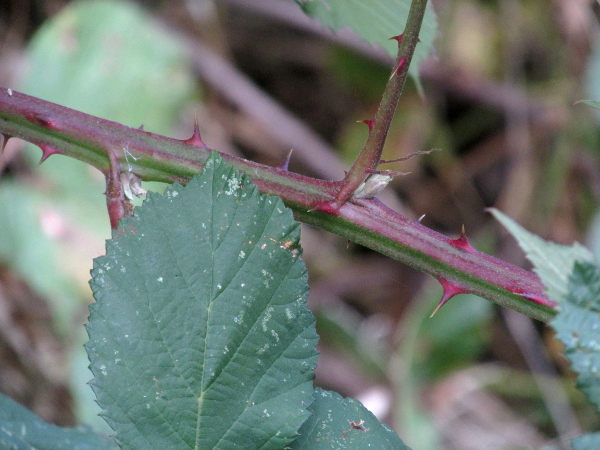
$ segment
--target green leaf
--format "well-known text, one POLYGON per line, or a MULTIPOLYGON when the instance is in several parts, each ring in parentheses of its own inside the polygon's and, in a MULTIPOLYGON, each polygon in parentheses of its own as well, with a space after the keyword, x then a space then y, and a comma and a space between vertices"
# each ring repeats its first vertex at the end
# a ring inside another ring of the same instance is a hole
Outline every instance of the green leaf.
POLYGON ((579 389, 583 391, 588 399, 600 409, 600 268, 596 263, 584 262, 576 262, 569 278, 568 293, 561 303, 557 317, 550 323, 557 333, 557 337, 565 346, 564 354, 570 360, 572 369, 579 374, 577 384, 579 389))
POLYGON ((573 450, 596 450, 600 448, 600 432, 593 433, 589 433, 573 438, 571 442, 573 450))
POLYGON ((95 379, 92 384, 107 421, 116 432, 116 438, 125 448, 264 448, 281 449, 295 438, 299 428, 309 415, 307 408, 313 401, 312 379, 317 356, 314 318, 307 308, 307 274, 298 249, 299 227, 279 198, 260 194, 247 177, 236 172, 213 153, 200 176, 191 180, 186 187, 175 185, 162 195, 151 193, 143 206, 136 209, 135 217, 123 220, 112 241, 107 241, 107 255, 95 260, 91 285, 97 302, 90 307, 89 341, 87 349, 95 379))
POLYGON ((315 401, 309 408, 312 414, 300 429, 300 436, 289 448, 296 450, 362 449, 370 448, 379 449, 401 450, 409 449, 401 440, 395 432, 385 425, 380 423, 374 415, 357 400, 350 398, 344 398, 337 393, 316 388, 314 393, 315 401))
POLYGON ((47 450, 65 449, 76 450, 111 450, 119 448, 107 437, 96 434, 87 427, 63 428, 47 423, 28 410, 5 395, 0 394, 0 448, 7 450, 24 450, 28 449, 47 450))
POLYGON ((529 232, 522 227, 509 217, 498 210, 491 208, 489 210, 492 214, 511 234, 517 241, 519 245, 534 266, 534 270, 547 288, 547 294, 551 300, 560 303, 568 294, 569 277, 576 261, 590 261, 594 258, 590 251, 578 243, 571 246, 561 245, 546 241, 538 236, 529 232))
MULTIPOLYGON (((411 0, 296 0, 307 15, 320 19, 327 26, 334 30, 349 27, 368 43, 377 44, 384 48, 392 57, 396 57, 398 48, 396 41, 390 41, 389 38, 401 34, 404 29, 410 6, 411 0)), ((417 46, 408 72, 417 80, 420 62, 430 54, 437 31, 437 23, 435 15, 430 5, 426 11, 419 36, 420 42, 417 46)))

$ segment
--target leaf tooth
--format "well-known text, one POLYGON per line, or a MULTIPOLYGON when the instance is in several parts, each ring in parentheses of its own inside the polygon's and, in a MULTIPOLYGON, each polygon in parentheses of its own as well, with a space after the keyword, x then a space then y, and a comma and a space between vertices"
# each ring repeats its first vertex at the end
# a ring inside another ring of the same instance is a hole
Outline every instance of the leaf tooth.
POLYGON ((38 164, 42 164, 45 161, 51 156, 55 154, 61 154, 62 152, 56 148, 50 145, 46 144, 39 144, 39 146, 43 153, 38 164))
POLYGON ((208 148, 201 138, 198 121, 196 117, 194 124, 194 129, 193 134, 190 138, 183 140, 182 141, 187 144, 195 147, 204 148, 208 148))
POLYGON ((460 237, 456 239, 449 239, 449 243, 456 248, 463 250, 470 253, 475 253, 476 251, 470 244, 466 236, 465 231, 464 225, 463 224, 460 237))
POLYGON ((293 150, 294 149, 290 149, 283 162, 277 166, 277 167, 286 171, 288 171, 289 166, 289 162, 290 162, 293 150))
POLYGON ((434 316, 443 305, 456 295, 470 292, 470 291, 462 287, 455 282, 454 282, 442 277, 439 277, 438 280, 442 286, 443 290, 442 296, 438 304, 430 316, 430 318, 434 316))

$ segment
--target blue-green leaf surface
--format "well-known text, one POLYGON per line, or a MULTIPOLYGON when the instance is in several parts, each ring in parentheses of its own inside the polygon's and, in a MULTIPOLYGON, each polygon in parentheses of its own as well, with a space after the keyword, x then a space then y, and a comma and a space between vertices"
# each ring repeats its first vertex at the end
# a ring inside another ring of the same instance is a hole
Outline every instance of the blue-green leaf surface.
POLYGON ((58 449, 81 450, 114 450, 118 448, 114 442, 109 438, 95 433, 87 427, 67 428, 62 428, 45 422, 27 409, 6 396, 0 393, 0 448, 4 450, 54 450, 58 449))
POLYGON ((312 414, 299 431, 301 435, 289 448, 296 450, 362 449, 397 450, 410 449, 401 440, 396 433, 385 425, 380 423, 374 415, 357 400, 350 398, 344 398, 337 393, 315 388, 315 402, 309 407, 312 414))
POLYGON ((564 353, 570 361, 572 369, 579 374, 577 384, 579 389, 583 391, 587 398, 600 409, 600 268, 596 262, 576 262, 569 278, 568 293, 559 306, 559 313, 551 323, 557 334, 557 338, 562 341, 565 346, 564 353))
MULTIPOLYGON (((404 30, 411 2, 410 0, 296 0, 306 14, 319 19, 324 24, 334 30, 349 27, 368 43, 376 44, 384 48, 391 56, 396 57, 398 48, 397 42, 388 40, 393 36, 401 34, 404 30)), ((408 72, 417 80, 419 63, 430 54, 437 31, 437 22, 432 8, 428 7, 425 14, 419 36, 420 42, 417 46, 408 72)))
POLYGON ((588 433, 574 438, 570 441, 574 450, 596 450, 600 448, 600 432, 593 433, 588 433))
POLYGON ((185 187, 176 184, 162 195, 152 193, 133 218, 125 219, 112 241, 107 242, 107 254, 95 260, 91 285, 97 302, 90 307, 89 341, 87 348, 95 378, 92 384, 107 421, 116 432, 116 439, 125 448, 163 449, 260 448, 282 449, 297 436, 297 431, 309 415, 307 408, 313 401, 312 379, 316 360, 314 319, 307 307, 307 274, 298 249, 299 227, 279 198, 260 194, 248 178, 237 173, 213 153, 203 172, 185 187))

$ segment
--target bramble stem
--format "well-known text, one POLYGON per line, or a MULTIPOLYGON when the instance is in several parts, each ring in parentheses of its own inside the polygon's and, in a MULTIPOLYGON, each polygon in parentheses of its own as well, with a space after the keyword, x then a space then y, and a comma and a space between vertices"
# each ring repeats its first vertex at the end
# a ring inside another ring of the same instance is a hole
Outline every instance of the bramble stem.
POLYGON ((369 126, 369 133, 367 141, 344 179, 343 184, 336 197, 335 204, 337 208, 350 198, 356 190, 376 168, 379 164, 390 125, 394 115, 408 74, 408 70, 417 44, 419 40, 419 34, 427 4, 427 0, 413 0, 410 8, 404 33, 398 37, 399 44, 398 53, 392 74, 386 85, 380 104, 374 118, 366 122, 369 126))
MULTIPOLYGON (((252 179, 262 192, 280 196, 294 212, 297 219, 332 232, 412 266, 437 278, 444 278, 477 295, 546 322, 554 316, 553 304, 544 294, 544 286, 534 274, 477 251, 468 252, 456 247, 450 239, 391 210, 375 199, 354 199, 342 205, 337 215, 309 211, 319 204, 333 201, 342 182, 323 181, 223 154, 223 158, 252 179)), ((186 183, 192 176, 200 172, 211 150, 205 146, 154 134, 95 117, 30 96, 0 88, 0 133, 26 140, 43 147, 45 154, 59 153, 78 159, 99 169, 106 174, 109 167, 108 151, 115 150, 123 173, 130 171, 143 180, 186 183), (128 164, 123 151, 126 147, 131 157, 128 164)))

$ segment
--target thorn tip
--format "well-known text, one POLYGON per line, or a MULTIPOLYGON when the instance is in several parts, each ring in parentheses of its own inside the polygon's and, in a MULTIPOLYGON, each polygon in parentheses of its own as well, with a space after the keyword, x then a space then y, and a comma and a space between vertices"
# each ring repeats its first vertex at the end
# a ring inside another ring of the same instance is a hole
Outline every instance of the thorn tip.
POLYGON ((294 149, 290 149, 283 162, 279 165, 277 167, 286 171, 288 171, 289 163, 290 162, 293 150, 294 149))
POLYGON ((373 119, 368 119, 364 120, 360 120, 356 121, 359 123, 363 123, 367 125, 369 129, 369 131, 371 131, 373 127, 375 120, 373 119))
POLYGON ((193 134, 190 138, 183 140, 183 142, 189 145, 190 145, 201 148, 207 148, 206 144, 203 142, 200 133, 197 117, 196 116, 194 123, 194 129, 193 134))
POLYGON ((55 154, 61 154, 60 150, 57 149, 49 145, 45 144, 40 144, 38 145, 42 151, 42 155, 39 162, 38 161, 38 165, 40 165, 44 162, 51 156, 55 154))
POLYGON ((445 278, 440 277, 438 280, 442 286, 443 290, 442 296, 438 304, 430 316, 430 318, 434 316, 439 310, 445 304, 452 298, 457 295, 466 293, 470 292, 456 283, 445 278))

